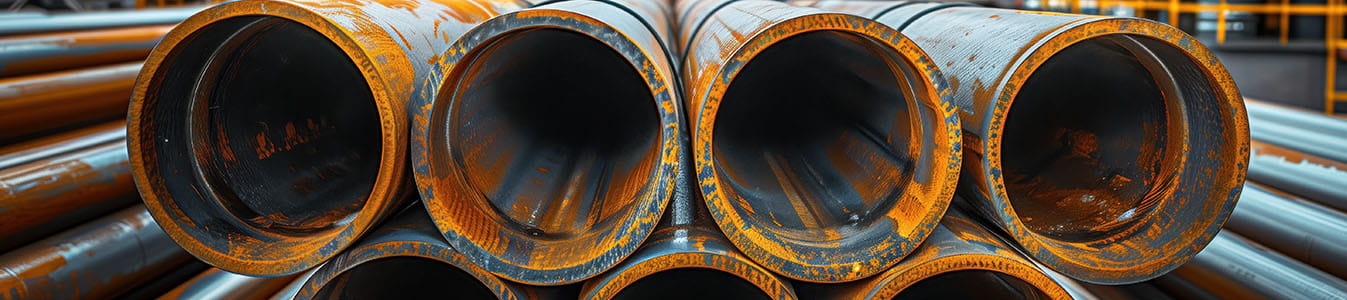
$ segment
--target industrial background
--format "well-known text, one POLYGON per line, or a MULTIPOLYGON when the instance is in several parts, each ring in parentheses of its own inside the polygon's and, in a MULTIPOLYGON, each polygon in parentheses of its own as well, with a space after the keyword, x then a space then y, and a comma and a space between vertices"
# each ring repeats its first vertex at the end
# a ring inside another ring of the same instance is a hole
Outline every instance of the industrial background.
POLYGON ((1347 3, 1342 0, 1004 0, 971 2, 827 0, 246 0, 224 2, 125 0, 0 0, 0 139, 0 299, 1306 299, 1347 299, 1347 118, 1347 84, 1337 68, 1347 57, 1347 3))

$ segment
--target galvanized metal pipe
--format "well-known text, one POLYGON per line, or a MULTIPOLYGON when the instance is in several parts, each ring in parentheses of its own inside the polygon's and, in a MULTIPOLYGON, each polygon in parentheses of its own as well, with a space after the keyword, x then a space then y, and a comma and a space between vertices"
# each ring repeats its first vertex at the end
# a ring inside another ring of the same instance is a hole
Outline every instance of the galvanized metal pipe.
POLYGON ((1030 261, 1002 242, 993 234, 956 210, 950 210, 938 226, 919 248, 894 267, 877 276, 850 283, 830 285, 816 284, 800 286, 799 291, 803 299, 927 299, 935 297, 950 297, 956 299, 1072 299, 1064 289, 1030 261))
POLYGON ((747 256, 766 268, 792 279, 810 282, 846 282, 874 275, 897 263, 933 230, 954 192, 960 165, 960 126, 949 89, 937 67, 913 41, 879 23, 859 17, 785 5, 776 1, 681 1, 677 7, 682 26, 678 44, 686 48, 683 75, 699 185, 710 212, 729 240, 747 256))
POLYGON ((202 10, 202 6, 191 6, 189 7, 98 12, 65 13, 57 14, 27 15, 17 18, 0 20, 0 36, 65 31, 102 29, 113 27, 125 27, 151 25, 170 24, 176 23, 202 10))
POLYGON ((1334 161, 1257 141, 1253 141, 1252 146, 1253 151, 1249 163, 1248 179, 1294 194, 1341 211, 1347 211, 1347 164, 1334 161))
POLYGON ((1347 162, 1347 120, 1301 109, 1283 106, 1255 100, 1245 99, 1250 121, 1250 133, 1252 138, 1288 148, 1341 162, 1347 162))
POLYGON ((1221 233, 1200 253, 1188 263, 1170 273, 1222 299, 1342 299, 1347 293, 1347 282, 1252 242, 1236 234, 1227 231, 1221 233))
MULTIPOLYGON (((892 9, 878 10, 866 8, 860 12, 909 36, 931 54, 932 64, 940 66, 952 91, 963 126, 964 168, 961 194, 971 195, 964 202, 1008 233, 1035 259, 1067 276, 1097 284, 1128 284, 1160 276, 1186 261, 1214 236, 1235 205, 1246 172, 1249 134, 1243 101, 1229 74, 1212 53, 1191 36, 1166 25, 1142 19, 1030 12, 974 7, 967 4, 940 2, 890 2, 892 9)), ((800 4, 843 9, 836 1, 808 1, 800 4)))
POLYGON ((0 220, 4 221, 0 229, 0 252, 13 249, 114 211, 136 202, 135 191, 126 157, 126 144, 118 140, 96 146, 10 168, 0 169, 0 220))
POLYGON ((51 135, 6 146, 0 148, 0 169, 6 169, 31 162, 48 158, 62 154, 114 141, 122 141, 125 137, 125 120, 116 120, 108 122, 51 135))
POLYGON ((475 27, 441 56, 440 72, 425 84, 438 93, 413 102, 412 163, 423 200, 435 223, 453 247, 482 268, 512 281, 540 285, 560 285, 578 282, 608 270, 633 253, 652 231, 674 190, 674 177, 683 166, 677 162, 678 151, 688 146, 677 137, 685 131, 676 80, 663 38, 664 6, 659 0, 559 1, 500 16, 475 27))
POLYGON ((120 294, 171 270, 191 258, 160 230, 143 206, 134 206, 0 256, 0 295, 0 299, 104 299, 120 294))
POLYGON ((140 62, 118 64, 0 79, 0 111, 5 112, 5 117, 0 119, 0 141, 59 128, 99 121, 104 121, 121 118, 124 114, 132 85, 141 67, 140 62))
POLYGON ((128 123, 128 141, 133 173, 148 208, 173 239, 199 258, 225 270, 245 275, 270 276, 293 274, 312 267, 337 254, 386 217, 409 204, 410 182, 407 160, 408 104, 428 94, 425 83, 447 46, 476 23, 526 4, 514 0, 342 1, 265 0, 228 2, 207 9, 177 25, 151 53, 132 95, 128 123))
POLYGON ((1239 205, 1226 223, 1225 228, 1318 269, 1342 278, 1347 278, 1347 249, 1347 214, 1291 196, 1269 188, 1250 183, 1246 186, 1239 205))
POLYGON ((157 42, 171 29, 173 25, 150 26, 37 34, 0 38, 0 76, 12 76, 131 61, 144 59, 157 42))
POLYGON ((293 280, 297 275, 266 278, 241 275, 232 273, 216 268, 210 268, 180 285, 172 290, 158 297, 159 300, 175 299, 211 300, 215 299, 224 300, 232 300, 267 299, 293 280))

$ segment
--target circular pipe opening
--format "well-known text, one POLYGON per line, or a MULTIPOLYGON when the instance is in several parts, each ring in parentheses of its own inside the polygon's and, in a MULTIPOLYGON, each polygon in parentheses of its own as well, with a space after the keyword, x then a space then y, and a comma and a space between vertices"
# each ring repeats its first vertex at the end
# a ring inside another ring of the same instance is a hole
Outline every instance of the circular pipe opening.
POLYGON ((382 152, 381 123, 371 91, 353 60, 323 35, 299 23, 276 17, 234 17, 203 27, 174 51, 161 68, 160 85, 151 88, 149 97, 155 99, 153 126, 156 155, 161 158, 165 185, 176 198, 204 197, 213 204, 175 202, 183 211, 217 211, 207 206, 223 207, 234 219, 193 220, 199 225, 210 226, 221 222, 238 224, 273 233, 291 235, 310 234, 343 226, 363 207, 375 184, 382 152), (169 184, 170 178, 189 172, 196 173, 196 183, 169 184))
POLYGON ((452 162, 459 167, 472 195, 486 211, 493 211, 513 230, 542 239, 564 239, 593 232, 627 218, 637 211, 633 206, 642 199, 655 179, 660 150, 660 113, 644 78, 622 55, 602 42, 580 33, 558 29, 530 29, 508 34, 493 42, 477 56, 465 59, 469 63, 454 96, 447 136, 452 162))
POLYGON ((1173 196, 1178 182, 1176 173, 1180 168, 1184 138, 1184 95, 1212 92, 1212 85, 1195 84, 1179 86, 1170 72, 1196 67, 1188 57, 1169 57, 1163 60, 1143 40, 1156 44, 1160 42, 1146 37, 1118 34, 1087 39, 1067 47, 1052 56, 1029 77, 1016 96, 1007 116, 1002 138, 1002 164, 1006 191, 1015 212, 1030 230, 1053 239, 1068 242, 1083 242, 1107 240, 1136 231, 1138 222, 1147 218, 1161 202, 1173 196), (1164 64, 1187 64, 1183 68, 1164 64))
POLYGON ((907 106, 914 94, 907 83, 913 79, 911 73, 893 64, 898 54, 865 37, 838 31, 814 31, 787 38, 763 50, 743 67, 728 87, 715 119, 712 146, 716 170, 721 175, 726 193, 750 207, 745 215, 751 223, 799 240, 812 241, 832 241, 871 226, 892 208, 918 172, 922 144, 920 118, 907 106))
POLYGON ((621 300, 630 299, 763 299, 772 299, 767 294, 748 281, 728 273, 713 269, 697 268, 683 268, 663 271, 642 278, 623 288, 613 299, 621 300))
POLYGON ((917 299, 1052 299, 1048 294, 1037 288, 1027 281, 1003 273, 984 270, 963 270, 943 273, 923 279, 902 290, 892 298, 896 300, 917 299))
POLYGON ((363 263, 343 272, 326 283, 315 293, 314 299, 429 299, 446 297, 460 299, 493 299, 498 298, 493 292, 476 278, 452 265, 428 258, 399 256, 376 259, 363 263))

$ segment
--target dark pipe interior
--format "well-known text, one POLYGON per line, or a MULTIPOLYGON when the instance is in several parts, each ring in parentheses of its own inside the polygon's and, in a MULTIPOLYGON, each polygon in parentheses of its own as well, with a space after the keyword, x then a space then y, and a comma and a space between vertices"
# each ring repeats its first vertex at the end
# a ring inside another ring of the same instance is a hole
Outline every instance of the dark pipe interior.
POLYGON ((903 290, 892 299, 896 300, 919 299, 1052 299, 1048 295, 1024 280, 998 272, 982 270, 963 270, 944 273, 923 279, 903 290))
MULTIPOLYGON (((177 170, 164 176, 182 176, 196 171, 200 182, 187 185, 198 189, 178 192, 178 198, 202 195, 213 199, 247 225, 270 232, 299 234, 327 229, 343 223, 363 206, 375 182, 381 154, 381 125, 371 91, 352 59, 321 34, 298 23, 274 17, 240 17, 210 25, 173 54, 160 88, 151 90, 158 102, 156 120, 158 155, 184 162, 193 160, 192 171, 177 170)), ((200 226, 212 226, 214 221, 198 220, 200 226)), ((197 203, 179 203, 185 211, 197 203)))
POLYGON ((1015 211, 1031 230, 1060 240, 1077 242, 1097 240, 1127 232, 1133 224, 1147 216, 1158 203, 1172 194, 1176 184, 1177 142, 1171 135, 1178 125, 1169 114, 1181 112, 1171 108, 1181 98, 1174 94, 1173 79, 1167 74, 1155 74, 1145 66, 1158 66, 1158 61, 1138 49, 1146 47, 1127 36, 1114 35, 1089 39, 1070 46, 1055 54, 1030 76, 1014 100, 1004 127, 1001 163, 1005 173, 1004 182, 1015 211))
POLYGON ((449 142, 454 162, 465 170, 463 174, 477 194, 483 195, 500 215, 518 225, 516 229, 537 236, 560 238, 576 235, 635 211, 629 207, 646 192, 659 158, 660 122, 652 93, 638 70, 616 51, 598 40, 576 32, 557 29, 533 29, 509 34, 494 42, 473 59, 460 84, 449 120, 449 142))
POLYGON ((912 178, 919 151, 919 120, 909 110, 904 82, 910 74, 888 62, 897 60, 891 50, 883 50, 873 41, 847 33, 821 30, 790 37, 764 50, 747 63, 728 88, 716 117, 713 144, 717 170, 725 181, 726 191, 750 204, 758 225, 786 229, 782 232, 803 240, 825 241, 838 234, 869 225, 891 207, 912 178))
POLYGON ((476 278, 454 266, 426 258, 402 256, 376 259, 356 266, 331 279, 315 293, 314 299, 497 299, 496 295, 476 278))
POLYGON ((671 300, 694 299, 739 299, 743 300, 758 299, 771 299, 768 295, 750 282, 736 276, 718 270, 699 268, 683 268, 659 272, 638 280, 622 289, 613 299, 617 300, 638 299, 667 299, 671 300))

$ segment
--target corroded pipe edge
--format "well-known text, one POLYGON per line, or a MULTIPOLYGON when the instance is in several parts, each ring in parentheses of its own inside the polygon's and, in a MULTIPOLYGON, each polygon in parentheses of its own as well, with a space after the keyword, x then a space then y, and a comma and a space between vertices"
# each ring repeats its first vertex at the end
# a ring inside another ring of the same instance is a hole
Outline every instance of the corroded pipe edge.
POLYGON ((716 270, 738 277, 754 285, 771 299, 797 299, 795 292, 789 283, 753 262, 733 248, 724 238, 701 228, 679 226, 662 229, 657 238, 653 238, 637 253, 607 273, 586 282, 581 293, 581 299, 600 300, 611 299, 627 287, 643 278, 665 271, 689 268, 700 268, 716 270))
MULTIPOLYGON (((396 239, 358 246, 332 259, 317 269, 303 284, 294 299, 313 299, 320 290, 338 276, 364 263, 378 259, 396 257, 413 257, 429 259, 440 262, 464 272, 475 278, 481 285, 489 290, 500 299, 522 299, 527 293, 507 282, 503 281, 477 266, 434 236, 409 235, 404 239, 396 239)), ((451 291, 446 291, 446 296, 452 296, 451 291)))

